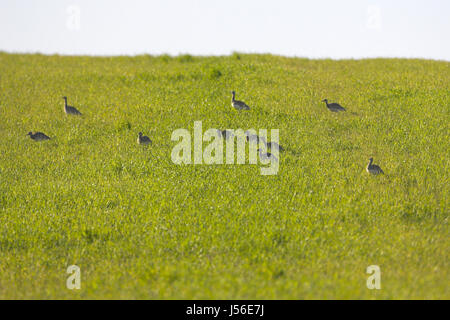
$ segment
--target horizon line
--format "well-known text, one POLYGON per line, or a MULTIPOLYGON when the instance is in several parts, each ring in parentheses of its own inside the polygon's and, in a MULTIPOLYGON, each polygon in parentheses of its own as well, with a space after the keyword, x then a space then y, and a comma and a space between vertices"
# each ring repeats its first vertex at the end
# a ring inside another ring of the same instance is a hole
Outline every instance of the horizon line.
POLYGON ((250 52, 232 51, 227 54, 194 54, 186 52, 180 52, 176 54, 164 53, 150 53, 146 52, 129 54, 99 54, 85 53, 75 54, 52 52, 47 53, 36 51, 9 51, 0 49, 0 54, 21 55, 37 55, 48 56, 77 57, 107 58, 122 57, 137 57, 141 56, 164 57, 164 56, 172 58, 187 56, 202 58, 215 57, 229 57, 235 55, 245 55, 266 56, 270 56, 296 59, 319 60, 330 60, 334 61, 353 60, 397 59, 406 60, 422 60, 442 62, 450 62, 450 60, 416 56, 377 56, 355 57, 347 57, 335 58, 324 56, 313 57, 311 56, 289 55, 266 52, 250 52))

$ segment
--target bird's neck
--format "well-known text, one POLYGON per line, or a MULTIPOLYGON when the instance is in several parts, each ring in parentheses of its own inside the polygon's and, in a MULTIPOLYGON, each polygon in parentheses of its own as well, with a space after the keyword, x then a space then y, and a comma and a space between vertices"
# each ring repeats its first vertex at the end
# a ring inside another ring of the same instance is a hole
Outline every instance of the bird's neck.
POLYGON ((64 99, 64 106, 67 107, 67 99, 64 99))
POLYGON ((235 93, 232 93, 232 101, 235 101, 235 93))
POLYGON ((367 167, 370 167, 372 165, 373 161, 374 160, 370 159, 367 167))

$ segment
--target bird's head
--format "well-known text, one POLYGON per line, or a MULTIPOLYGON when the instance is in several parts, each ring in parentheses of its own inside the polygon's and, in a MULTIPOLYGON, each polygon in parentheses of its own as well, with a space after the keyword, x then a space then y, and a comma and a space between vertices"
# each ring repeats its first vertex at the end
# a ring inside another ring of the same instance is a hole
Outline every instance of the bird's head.
POLYGON ((231 91, 232 95, 235 95, 235 91, 231 91))
POLYGON ((67 100, 67 97, 65 96, 61 97, 65 100, 67 100))
POLYGON ((27 135, 27 136, 31 136, 32 134, 32 132, 28 132, 27 135))
POLYGON ((369 157, 369 161, 372 162, 373 160, 372 156, 370 159, 369 157))
POLYGON ((139 132, 138 135, 141 136, 144 134, 141 132, 139 132))
POLYGON ((329 100, 326 99, 322 100, 322 102, 328 103, 328 101, 329 100))

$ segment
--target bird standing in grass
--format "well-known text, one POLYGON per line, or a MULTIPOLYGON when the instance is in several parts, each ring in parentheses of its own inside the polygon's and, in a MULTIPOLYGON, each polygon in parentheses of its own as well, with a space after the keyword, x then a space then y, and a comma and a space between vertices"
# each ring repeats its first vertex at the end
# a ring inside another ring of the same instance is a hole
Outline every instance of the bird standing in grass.
POLYGON ((337 103, 328 103, 328 101, 329 100, 325 99, 322 101, 325 102, 328 109, 332 112, 342 112, 347 110, 341 106, 337 103))
POLYGON ((65 102, 64 106, 64 110, 66 114, 75 115, 82 115, 76 108, 67 104, 67 97, 63 97, 63 98, 65 102))
POLYGON ((35 141, 39 141, 50 140, 50 137, 41 132, 36 132, 34 133, 30 132, 26 135, 30 136, 31 139, 35 141))
POLYGON ((235 99, 235 91, 232 91, 232 106, 237 110, 250 110, 250 107, 248 105, 241 101, 235 99))
POLYGON ((147 136, 144 136, 142 132, 139 132, 137 142, 139 143, 137 144, 144 145, 151 145, 152 143, 151 139, 147 136))
POLYGON ((373 162, 373 158, 370 158, 369 161, 369 163, 366 168, 366 171, 371 174, 376 175, 380 174, 384 174, 383 170, 377 165, 374 165, 373 162))

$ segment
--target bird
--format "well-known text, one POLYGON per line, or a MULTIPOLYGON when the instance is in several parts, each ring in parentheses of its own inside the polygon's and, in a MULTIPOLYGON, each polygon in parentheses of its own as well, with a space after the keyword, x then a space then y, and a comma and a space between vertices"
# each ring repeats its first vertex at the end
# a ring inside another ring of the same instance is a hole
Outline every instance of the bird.
POLYGON ((376 175, 380 174, 384 174, 383 170, 377 165, 372 164, 373 162, 373 158, 371 158, 370 157, 369 162, 366 168, 366 171, 371 174, 376 175))
POLYGON ((333 112, 337 112, 346 111, 346 109, 342 107, 342 106, 337 103, 328 103, 328 101, 329 100, 325 99, 322 101, 325 102, 327 106, 328 109, 333 112))
POLYGON ((259 152, 260 160, 265 161, 269 161, 267 160, 274 161, 278 161, 278 159, 272 154, 268 152, 263 152, 263 150, 259 148, 259 149, 256 150, 259 152))
POLYGON ((139 132, 137 142, 139 143, 137 144, 143 145, 147 145, 152 144, 152 143, 151 139, 147 136, 144 136, 142 132, 139 132))
POLYGON ((82 115, 80 111, 78 111, 75 107, 67 105, 67 97, 64 96, 63 98, 65 101, 64 110, 66 114, 75 115, 82 115))
POLYGON ((250 110, 250 107, 248 105, 241 101, 235 99, 235 91, 232 91, 232 107, 233 107, 237 110, 250 110))
POLYGON ((218 136, 221 137, 222 137, 228 140, 229 138, 233 137, 233 132, 225 129, 226 130, 223 130, 217 129, 218 136))
POLYGON ((28 132, 27 134, 32 140, 39 141, 50 140, 50 137, 49 137, 45 134, 41 132, 36 132, 33 134, 32 132, 28 132))

